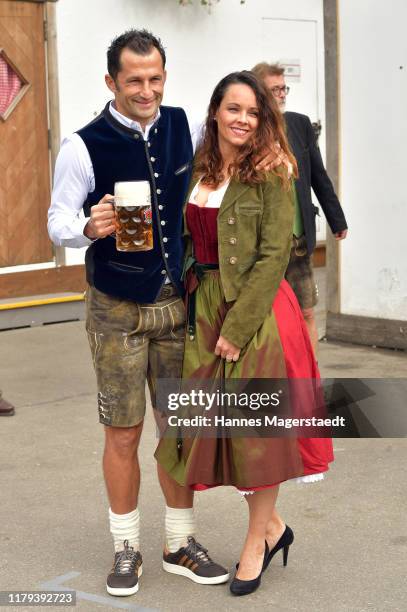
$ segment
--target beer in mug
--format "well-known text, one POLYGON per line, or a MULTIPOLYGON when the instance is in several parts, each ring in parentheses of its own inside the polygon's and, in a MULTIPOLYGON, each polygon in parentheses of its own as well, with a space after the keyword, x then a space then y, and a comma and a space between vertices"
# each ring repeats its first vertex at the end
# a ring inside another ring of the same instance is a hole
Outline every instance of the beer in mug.
POLYGON ((115 218, 116 232, 116 247, 118 251, 132 252, 145 251, 153 249, 153 233, 151 199, 150 185, 148 181, 115 182, 114 195, 115 218))

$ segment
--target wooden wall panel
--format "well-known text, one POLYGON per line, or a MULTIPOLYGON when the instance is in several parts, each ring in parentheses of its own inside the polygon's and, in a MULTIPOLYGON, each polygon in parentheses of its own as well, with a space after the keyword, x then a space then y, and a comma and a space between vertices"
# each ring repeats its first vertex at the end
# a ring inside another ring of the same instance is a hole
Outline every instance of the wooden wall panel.
POLYGON ((86 289, 85 269, 83 265, 76 265, 74 266, 65 266, 41 270, 13 273, 0 275, 0 299, 10 299, 29 296, 71 292, 82 292, 86 289))
POLYGON ((31 86, 5 121, 0 120, 0 224, 0 267, 53 261, 53 249, 47 233, 46 224, 47 211, 50 199, 50 180, 45 52, 44 31, 44 8, 42 3, 0 0, 0 46, 25 79, 31 86))

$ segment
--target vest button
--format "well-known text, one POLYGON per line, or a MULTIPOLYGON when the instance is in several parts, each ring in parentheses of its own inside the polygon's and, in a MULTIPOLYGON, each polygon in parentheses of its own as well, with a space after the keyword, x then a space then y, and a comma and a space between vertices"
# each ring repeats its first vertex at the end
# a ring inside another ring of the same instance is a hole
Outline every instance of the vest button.
POLYGON ((164 243, 168 242, 168 238, 167 237, 163 237, 163 242, 166 242, 164 243))
POLYGON ((149 158, 151 159, 151 162, 155 162, 156 160, 156 158, 154 157, 149 158))
POLYGON ((158 173, 154 173, 154 177, 157 178, 159 177, 159 174, 158 173))
POLYGON ((133 137, 134 137, 134 139, 138 140, 140 137, 140 135, 136 133, 133 137))
POLYGON ((235 218, 233 217, 229 217, 227 222, 228 222, 229 225, 234 225, 235 223, 235 218))
POLYGON ((166 274, 166 270, 165 269, 161 271, 161 274, 164 275, 166 274))
POLYGON ((168 258, 169 256, 169 254, 167 253, 165 253, 165 257, 168 258))
POLYGON ((164 206, 160 204, 159 207, 158 205, 159 210, 163 210, 164 206))
POLYGON ((157 189, 156 192, 159 196, 162 192, 161 189, 157 189))
POLYGON ((161 220, 161 225, 164 226, 165 226, 166 222, 165 220, 161 220))
POLYGON ((237 241, 238 240, 234 237, 232 237, 229 239, 229 243, 232 245, 236 245, 237 241))
POLYGON ((229 263, 233 265, 237 263, 237 257, 234 256, 230 257, 229 262, 229 263))

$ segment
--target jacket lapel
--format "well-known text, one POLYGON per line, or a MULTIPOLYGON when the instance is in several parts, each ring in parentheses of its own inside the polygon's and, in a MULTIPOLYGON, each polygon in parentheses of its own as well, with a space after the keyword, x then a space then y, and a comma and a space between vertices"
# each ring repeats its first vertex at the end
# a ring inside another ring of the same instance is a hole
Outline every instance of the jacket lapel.
POLYGON ((224 196, 219 210, 218 217, 219 218, 225 214, 242 194, 250 188, 250 185, 240 183, 232 179, 229 184, 224 196))
POLYGON ((187 205, 190 199, 191 194, 194 187, 198 180, 197 176, 192 176, 187 193, 186 199, 185 202, 183 209, 183 236, 190 236, 190 233, 187 226, 186 217, 186 211, 187 205))
POLYGON ((286 117, 287 134, 288 140, 295 157, 296 157, 298 164, 298 159, 301 155, 301 139, 298 134, 295 124, 294 117, 289 113, 285 113, 286 117))
MULTIPOLYGON (((250 185, 240 183, 232 179, 229 184, 222 201, 218 214, 218 218, 222 217, 226 213, 241 195, 250 188, 250 185)), ((198 180, 196 177, 191 180, 187 194, 186 202, 183 210, 184 228, 183 236, 189 236, 190 233, 187 227, 186 218, 186 206, 189 201, 193 189, 198 180)))

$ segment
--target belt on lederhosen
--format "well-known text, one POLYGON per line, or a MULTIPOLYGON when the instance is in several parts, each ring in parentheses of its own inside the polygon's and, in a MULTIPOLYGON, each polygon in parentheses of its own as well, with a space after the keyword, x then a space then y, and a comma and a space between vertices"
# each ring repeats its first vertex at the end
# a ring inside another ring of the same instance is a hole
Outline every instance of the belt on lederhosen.
POLYGON ((164 284, 156 300, 157 301, 159 301, 167 299, 173 296, 179 296, 178 290, 177 289, 174 285, 170 283, 165 283, 167 284, 164 284))
POLYGON ((187 294, 187 329, 191 340, 193 340, 195 336, 196 322, 196 290, 205 273, 206 272, 212 270, 219 270, 219 264, 202 264, 195 261, 189 268, 185 278, 185 282, 187 294))

